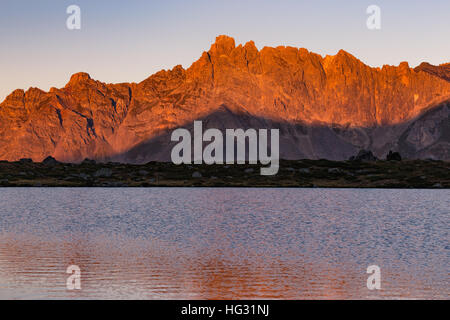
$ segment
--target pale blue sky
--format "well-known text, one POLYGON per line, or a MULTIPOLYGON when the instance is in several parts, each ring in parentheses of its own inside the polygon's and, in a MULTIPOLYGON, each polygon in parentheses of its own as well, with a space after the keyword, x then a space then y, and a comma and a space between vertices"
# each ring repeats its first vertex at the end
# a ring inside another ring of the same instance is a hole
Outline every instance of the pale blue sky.
POLYGON ((305 48, 323 55, 334 54, 340 49, 347 50, 371 66, 397 65, 402 61, 408 61, 412 67, 425 60, 435 64, 450 62, 450 0, 308 0, 133 0, 121 1, 113 0, 0 0, 0 102, 15 88, 28 89, 31 85, 47 91, 51 86, 63 87, 72 73, 83 71, 90 73, 93 78, 106 82, 139 82, 158 70, 171 68, 178 64, 188 67, 208 49, 218 34, 226 34, 234 37, 239 44, 253 39, 258 47, 285 45, 305 48), (71 3, 81 7, 82 29, 72 32, 66 28, 66 9, 71 3), (369 31, 366 26, 366 8, 372 4, 380 5, 382 16, 380 31, 369 31))

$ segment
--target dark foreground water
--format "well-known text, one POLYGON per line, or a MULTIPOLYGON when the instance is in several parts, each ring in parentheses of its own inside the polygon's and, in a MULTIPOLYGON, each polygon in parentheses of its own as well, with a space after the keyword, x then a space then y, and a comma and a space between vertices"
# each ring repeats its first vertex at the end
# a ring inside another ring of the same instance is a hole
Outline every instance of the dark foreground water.
POLYGON ((449 254, 450 190, 304 189, 227 189, 191 188, 111 189, 20 188, 16 189, 0 189, 0 299, 70 298, 169 299, 249 299, 256 298, 307 299, 426 298, 449 299, 449 254), (81 290, 69 291, 66 287, 66 267, 77 264, 81 270, 81 290), (381 290, 368 291, 366 268, 374 264, 381 268, 381 290))

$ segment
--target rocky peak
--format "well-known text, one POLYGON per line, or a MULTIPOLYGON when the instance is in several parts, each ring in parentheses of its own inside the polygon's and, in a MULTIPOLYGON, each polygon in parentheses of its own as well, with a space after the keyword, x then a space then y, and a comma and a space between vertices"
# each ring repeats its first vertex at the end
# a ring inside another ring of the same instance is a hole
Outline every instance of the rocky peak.
POLYGON ((410 70, 409 63, 405 61, 404 61, 399 64, 399 68, 402 70, 410 70))
POLYGON ((336 55, 337 58, 345 59, 348 60, 352 60, 357 58, 353 56, 353 55, 342 49, 340 49, 336 55))
POLYGON ((230 56, 231 52, 235 49, 235 42, 234 38, 225 35, 221 35, 217 37, 215 42, 211 47, 209 52, 211 55, 215 55, 218 56, 223 55, 230 56))
POLYGON ((69 82, 67 83, 66 87, 73 86, 77 85, 77 84, 89 82, 87 81, 91 80, 91 78, 89 74, 84 72, 80 72, 72 75, 69 82))
POLYGON ((417 72, 425 72, 448 81, 450 81, 450 63, 442 64, 438 66, 436 66, 426 62, 424 62, 414 69, 417 72))
POLYGON ((244 48, 249 52, 258 52, 258 50, 256 46, 254 41, 249 41, 245 43, 244 48))
POLYGON ((25 91, 22 89, 17 89, 12 92, 12 93, 8 95, 4 101, 4 103, 8 103, 12 102, 23 101, 25 95, 25 91))
POLYGON ((346 67, 350 67, 359 65, 363 65, 363 63, 358 59, 354 56, 346 51, 341 49, 342 50, 339 50, 337 54, 333 56, 329 56, 325 57, 324 62, 324 63, 327 67, 336 68, 340 68, 346 66, 346 67))
POLYGON ((30 87, 25 93, 26 98, 31 98, 39 96, 46 93, 44 91, 38 88, 34 87, 30 87))

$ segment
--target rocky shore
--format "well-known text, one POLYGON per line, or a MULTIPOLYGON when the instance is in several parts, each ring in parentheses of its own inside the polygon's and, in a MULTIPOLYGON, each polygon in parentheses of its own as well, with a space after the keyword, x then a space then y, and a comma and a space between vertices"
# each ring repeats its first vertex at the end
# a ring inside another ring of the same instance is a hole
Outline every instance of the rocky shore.
POLYGON ((171 163, 157 162, 152 162, 142 165, 134 165, 118 163, 98 163, 92 160, 86 160, 79 164, 63 163, 58 162, 51 157, 40 164, 27 159, 15 162, 0 161, 0 187, 318 187, 353 188, 450 188, 450 162, 429 160, 379 161, 357 161, 299 160, 292 161, 282 160, 278 174, 274 176, 260 176, 260 165, 175 165, 171 163))

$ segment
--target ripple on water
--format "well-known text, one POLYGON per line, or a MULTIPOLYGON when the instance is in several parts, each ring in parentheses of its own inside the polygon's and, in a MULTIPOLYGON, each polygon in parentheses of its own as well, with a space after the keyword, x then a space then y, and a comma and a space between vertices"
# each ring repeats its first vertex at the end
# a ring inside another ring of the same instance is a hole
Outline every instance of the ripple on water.
POLYGON ((0 190, 0 298, 34 299, 38 298, 213 299, 245 299, 264 298, 283 299, 426 298, 449 299, 449 220, 450 190, 321 189, 183 188, 132 189, 9 188, 0 190), (380 265, 382 272, 382 291, 371 292, 366 287, 366 267, 371 264, 380 265), (82 291, 66 291, 66 267, 72 264, 80 266, 82 273, 82 291))

